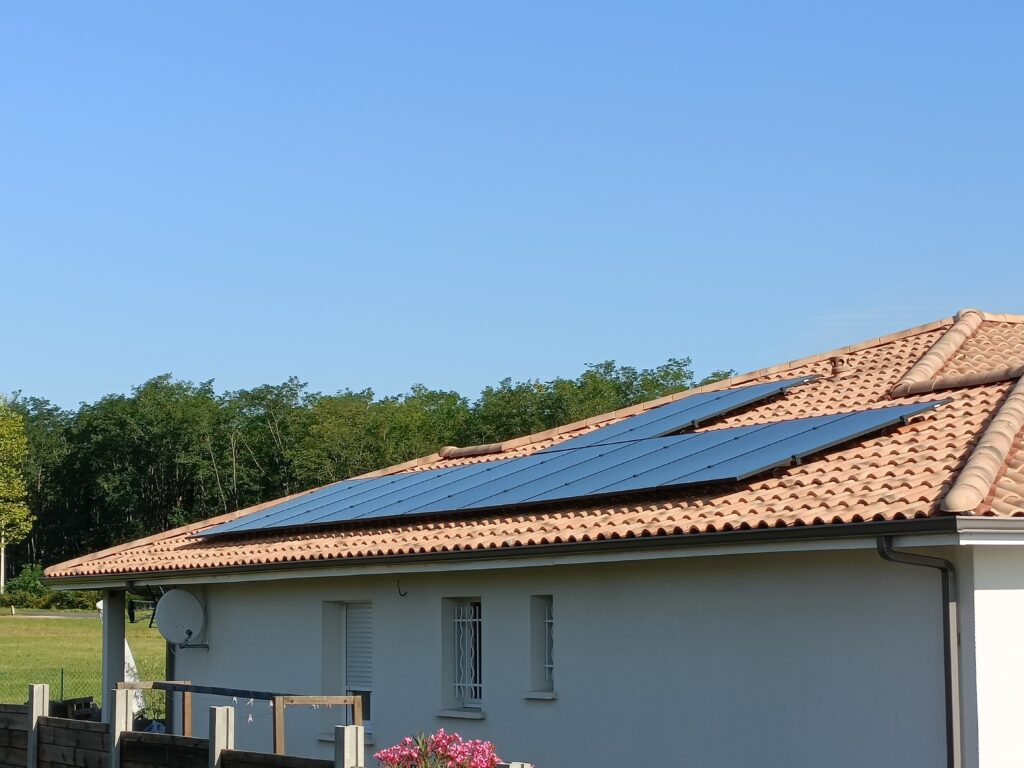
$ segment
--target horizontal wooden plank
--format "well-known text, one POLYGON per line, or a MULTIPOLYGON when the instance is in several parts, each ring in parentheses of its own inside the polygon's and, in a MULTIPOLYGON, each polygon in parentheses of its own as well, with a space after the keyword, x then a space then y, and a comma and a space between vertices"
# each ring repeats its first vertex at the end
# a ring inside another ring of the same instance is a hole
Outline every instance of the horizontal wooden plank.
POLYGON ((206 739, 163 733, 139 732, 124 732, 121 736, 122 742, 144 743, 158 745, 169 745, 179 747, 200 749, 204 751, 208 750, 208 740, 206 739))
POLYGON ((27 731, 5 729, 0 731, 0 747, 14 747, 24 749, 27 743, 27 731))
POLYGON ((27 714, 28 710, 28 706, 25 704, 0 704, 0 714, 27 714))
POLYGON ((51 763, 74 766, 74 747, 43 743, 39 743, 39 754, 40 762, 51 763))
POLYGON ((41 722, 38 728, 39 742, 50 744, 102 751, 109 749, 110 734, 106 731, 98 732, 81 730, 62 727, 55 727, 41 722))
POLYGON ((105 753, 75 750, 73 748, 66 752, 56 752, 50 751, 48 756, 43 756, 43 750, 40 750, 39 768, 93 768, 107 768, 109 764, 109 756, 105 753))
POLYGON ((13 765, 23 768, 26 764, 26 750, 22 748, 8 746, 4 747, 0 747, 0 764, 13 765))
POLYGON ((285 696, 279 697, 285 705, 347 705, 351 706, 361 701, 361 697, 357 696, 345 696, 335 695, 331 696, 313 695, 306 696, 285 696))
POLYGON ((222 768, 333 768, 334 762, 329 760, 265 753, 234 750, 226 750, 221 753, 222 768))
POLYGON ((101 751, 95 750, 75 749, 75 762, 76 768, 108 768, 109 764, 109 752, 105 750, 101 751))
POLYGON ((174 766, 174 768, 205 768, 208 764, 208 741, 160 734, 122 734, 121 757, 123 768, 145 768, 145 766, 174 766), (152 737, 163 736, 158 740, 152 737), (177 743, 184 739, 186 743, 177 743))
POLYGON ((39 717, 40 724, 69 730, 100 733, 109 733, 109 725, 101 722, 87 721, 55 717, 39 717))
POLYGON ((0 729, 8 728, 18 730, 27 730, 27 715, 23 713, 0 713, 0 729))

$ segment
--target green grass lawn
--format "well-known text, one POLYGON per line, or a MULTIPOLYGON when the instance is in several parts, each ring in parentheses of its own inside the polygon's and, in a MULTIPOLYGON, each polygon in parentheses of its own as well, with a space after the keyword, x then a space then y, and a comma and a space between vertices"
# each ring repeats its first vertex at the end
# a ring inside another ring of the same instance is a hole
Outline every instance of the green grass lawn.
MULTIPOLYGON (((0 703, 25 703, 28 685, 35 683, 49 683, 52 701, 92 695, 98 704, 101 700, 101 624, 95 612, 63 612, 19 611, 21 615, 13 616, 0 614, 0 703)), ((161 680, 165 678, 165 643, 155 628, 148 628, 148 620, 135 624, 126 624, 127 637, 142 680, 161 680)), ((147 693, 147 704, 153 695, 153 707, 163 709, 156 699, 162 699, 162 695, 147 693)))

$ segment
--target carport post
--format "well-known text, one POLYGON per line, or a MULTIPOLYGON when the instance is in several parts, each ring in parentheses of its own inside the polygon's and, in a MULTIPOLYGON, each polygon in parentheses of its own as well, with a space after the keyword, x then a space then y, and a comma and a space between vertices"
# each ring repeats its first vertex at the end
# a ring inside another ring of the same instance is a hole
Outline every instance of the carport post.
POLYGON ((104 696, 102 711, 103 722, 110 723, 112 709, 111 692, 124 677, 125 647, 125 590, 104 590, 103 595, 102 626, 102 689, 104 696))

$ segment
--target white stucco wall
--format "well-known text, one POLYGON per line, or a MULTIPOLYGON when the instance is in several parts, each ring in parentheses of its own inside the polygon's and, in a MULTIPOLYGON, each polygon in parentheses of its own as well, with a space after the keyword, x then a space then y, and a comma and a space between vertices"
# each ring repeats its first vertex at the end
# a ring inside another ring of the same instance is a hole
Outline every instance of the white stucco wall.
MULTIPOLYGON (((394 577, 328 578, 195 587, 207 602, 207 650, 178 651, 176 676, 196 683, 303 693, 342 693, 323 689, 322 659, 341 652, 322 631, 323 604, 328 601, 373 601, 375 639, 373 713, 376 747, 391 745, 407 734, 441 727, 494 741, 505 759, 533 761, 543 767, 645 765, 830 767, 931 768, 945 763, 939 577, 935 571, 883 563, 873 551, 840 551, 685 559, 401 576, 402 598, 394 577), (484 721, 437 717, 442 701, 442 599, 479 595, 483 609, 484 721), (528 700, 530 595, 554 595, 556 701, 528 700)), ((330 713, 288 710, 288 752, 329 757, 333 745, 316 740, 330 713)), ((256 701, 250 725, 246 701, 238 701, 237 742, 243 747, 270 750, 269 706, 256 701)), ((195 732, 204 734, 207 704, 226 702, 196 697, 195 732)), ((1024 681, 1024 661, 1011 662, 1010 673, 1024 681)), ((1013 648, 982 637, 1005 657, 1013 648)), ((1024 610, 1019 610, 1019 629, 1024 640, 1024 610)), ((1024 609, 1024 589, 1012 596, 1024 609)))
POLYGON ((966 694, 968 765, 975 759, 982 768, 1018 768, 1024 764, 1024 732, 1020 724, 1020 715, 1024 708, 1024 546, 989 546, 974 548, 972 580, 965 584, 964 614, 967 620, 963 628, 964 678, 968 685, 966 694), (968 602, 973 596, 973 612, 968 602))

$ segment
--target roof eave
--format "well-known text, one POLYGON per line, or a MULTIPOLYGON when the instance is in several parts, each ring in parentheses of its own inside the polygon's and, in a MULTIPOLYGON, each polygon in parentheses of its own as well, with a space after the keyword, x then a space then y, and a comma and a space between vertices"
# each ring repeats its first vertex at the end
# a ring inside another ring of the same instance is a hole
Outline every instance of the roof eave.
MULTIPOLYGON (((102 575, 48 577, 43 580, 56 589, 71 590, 130 588, 133 583, 146 583, 167 579, 193 579, 197 582, 228 575, 239 576, 307 570, 345 569, 372 566, 397 566, 413 564, 444 564, 470 560, 491 561, 520 558, 549 558, 583 554, 642 550, 702 547, 722 547, 734 545, 806 542, 834 539, 867 538, 883 535, 914 535, 957 534, 964 519, 952 516, 900 520, 737 530, 709 533, 654 536, 488 549, 473 549, 376 557, 356 557, 209 568, 175 569, 102 575)), ((974 522, 1007 524, 1015 521, 974 518, 974 522)), ((1024 518, 1016 521, 1018 530, 1024 534, 1024 518)), ((994 531, 999 526, 989 526, 988 530, 994 531)))

